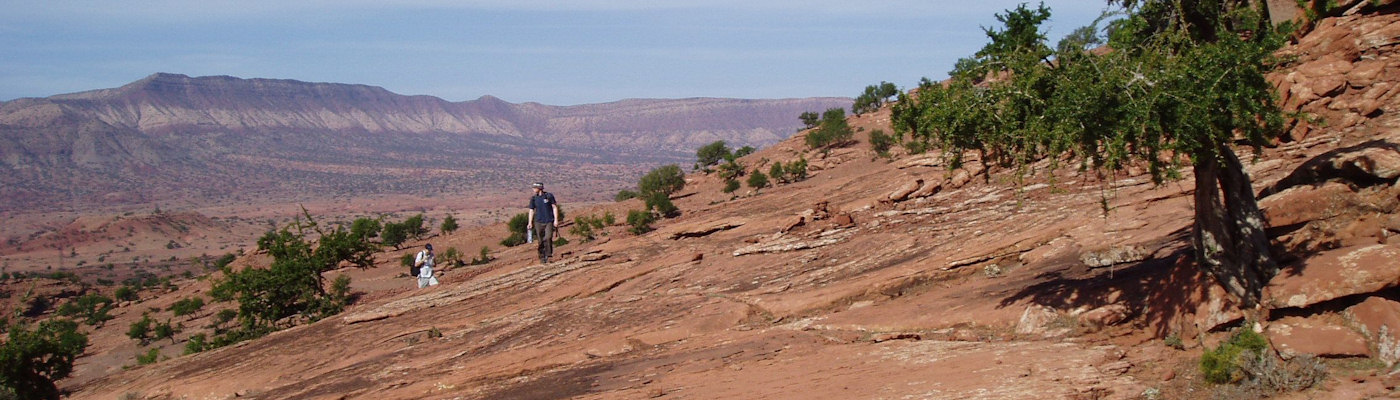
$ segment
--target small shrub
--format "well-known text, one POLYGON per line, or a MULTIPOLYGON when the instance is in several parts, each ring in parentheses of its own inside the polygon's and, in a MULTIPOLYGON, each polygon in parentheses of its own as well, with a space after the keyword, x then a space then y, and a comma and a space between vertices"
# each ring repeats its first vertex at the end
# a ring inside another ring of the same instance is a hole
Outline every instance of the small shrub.
POLYGON ((725 193, 732 193, 740 188, 741 184, 735 179, 730 179, 725 181, 725 185, 721 192, 725 193))
POLYGON ((1255 332, 1247 326, 1236 330, 1227 341, 1223 342, 1216 348, 1202 354, 1200 362, 1200 369, 1204 378, 1210 382, 1219 384, 1239 382, 1245 377, 1240 367, 1245 358, 1254 358, 1259 353, 1268 348, 1267 340, 1261 335, 1255 332))
POLYGON ((401 266, 407 267, 411 267, 414 265, 416 257, 416 253, 406 253, 400 257, 400 262, 401 266))
POLYGON ((197 296, 179 300, 172 304, 167 310, 173 312, 174 316, 183 316, 191 314, 201 309, 205 304, 203 298, 197 296))
POLYGON ((209 348, 206 334, 202 333, 191 335, 184 348, 184 355, 192 354, 202 352, 209 348))
POLYGON ((230 309, 223 309, 216 313, 214 316, 211 326, 217 332, 224 330, 224 325, 233 320, 237 315, 237 311, 230 309))
POLYGON ((459 227, 455 218, 453 215, 449 214, 444 219, 440 226, 440 231, 446 234, 452 233, 459 228, 459 227))
POLYGON ((138 354, 136 357, 136 361, 138 365, 146 365, 153 364, 157 362, 160 356, 158 348, 150 348, 146 353, 142 354, 138 354))
POLYGON ((647 195, 645 199, 645 205, 649 211, 653 211, 658 215, 669 218, 679 214, 678 208, 672 203, 667 194, 659 192, 655 192, 647 195))
POLYGON ((614 199, 616 202, 620 202, 638 197, 639 195, 637 192, 625 189, 620 191, 615 195, 614 199))
POLYGON ((456 264, 460 264, 461 262, 462 254, 454 247, 449 246, 438 255, 436 257, 443 265, 456 264))
POLYGON ((629 210, 627 220, 629 226, 630 226, 629 230, 631 233, 639 235, 652 230, 651 223, 655 222, 656 216, 649 211, 637 210, 629 210))
POLYGON ((768 176, 758 169, 754 169, 749 175, 747 182, 749 187, 756 189, 761 189, 769 186, 769 181, 768 176))
POLYGON ((443 333, 439 329, 435 327, 431 327, 427 333, 427 338, 443 338, 443 333))
POLYGON ((529 216, 525 213, 518 213, 507 222, 508 236, 499 243, 505 247, 512 247, 526 243, 526 231, 529 224, 529 216))
POLYGON ((148 314, 143 314, 141 319, 130 324, 127 334, 128 337, 134 340, 138 340, 143 345, 148 343, 154 320, 152 320, 148 314))
POLYGON ((475 258, 470 261, 470 265, 482 265, 488 263, 493 260, 489 253, 489 247, 483 246, 479 252, 479 256, 475 258))
POLYGON ((893 137, 885 133, 883 130, 875 129, 870 132, 870 143, 874 151, 881 157, 889 157, 890 155, 889 151, 894 143, 893 137))
POLYGON ((616 224, 616 220, 614 216, 611 211, 607 211, 602 217, 602 221, 605 226, 610 226, 616 224))

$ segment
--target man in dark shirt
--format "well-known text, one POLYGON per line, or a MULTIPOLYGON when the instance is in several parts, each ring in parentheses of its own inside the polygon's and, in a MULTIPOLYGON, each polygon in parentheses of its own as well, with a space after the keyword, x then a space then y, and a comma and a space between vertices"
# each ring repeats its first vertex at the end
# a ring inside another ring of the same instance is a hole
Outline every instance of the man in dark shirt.
POLYGON ((531 230, 537 243, 541 263, 547 263, 552 255, 554 238, 558 224, 558 209, 555 197, 550 193, 544 191, 543 183, 537 182, 532 185, 534 193, 530 200, 528 208, 528 224, 527 228, 531 230))

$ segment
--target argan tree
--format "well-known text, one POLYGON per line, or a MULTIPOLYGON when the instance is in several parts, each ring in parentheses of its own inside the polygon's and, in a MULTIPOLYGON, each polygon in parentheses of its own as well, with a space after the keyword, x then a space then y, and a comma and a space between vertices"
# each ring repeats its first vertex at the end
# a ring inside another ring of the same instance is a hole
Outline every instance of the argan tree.
POLYGON ((1197 262, 1247 307, 1259 302, 1263 286, 1277 271, 1247 172, 1230 145, 1240 140, 1258 148, 1281 131, 1282 115, 1271 86, 1263 76, 1275 63, 1272 53, 1282 45, 1282 37, 1253 6, 1263 3, 1244 0, 1205 1, 1117 0, 1109 2, 1123 6, 1126 17, 1111 23, 1107 52, 1088 52, 1080 45, 1049 46, 1039 25, 1050 17, 1049 9, 1021 7, 996 16, 1004 27, 985 31, 991 42, 973 56, 959 61, 947 83, 923 82, 915 94, 901 94, 892 117, 899 138, 908 133, 908 140, 941 148, 956 167, 965 151, 981 152, 983 162, 1013 169, 1020 176, 1030 172, 1030 164, 1047 159, 1052 171, 1067 154, 1087 169, 1109 174, 1136 162, 1146 163, 1156 183, 1181 177, 1179 170, 1189 166, 1195 174, 1195 222, 1192 236, 1197 262))

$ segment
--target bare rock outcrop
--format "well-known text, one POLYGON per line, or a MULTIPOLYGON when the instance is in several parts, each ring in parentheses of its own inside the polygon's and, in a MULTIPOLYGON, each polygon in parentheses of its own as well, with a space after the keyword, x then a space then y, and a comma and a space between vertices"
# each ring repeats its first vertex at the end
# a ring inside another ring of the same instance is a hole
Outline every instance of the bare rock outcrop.
POLYGON ((1324 252, 1306 260, 1294 268, 1286 268, 1270 281, 1266 291, 1267 303, 1274 308, 1305 307, 1325 301, 1358 294, 1372 293, 1389 288, 1400 286, 1400 263, 1395 262, 1400 256, 1400 246, 1378 244, 1350 247, 1324 252))
POLYGON ((1371 356, 1384 362, 1389 366, 1394 366, 1400 362, 1400 302, 1380 297, 1372 296, 1358 304, 1347 309, 1345 313, 1352 326, 1356 328, 1366 339, 1370 344, 1371 356))
POLYGON ((1363 357, 1368 355, 1366 340, 1361 335, 1346 327, 1311 318, 1287 317, 1270 323, 1265 333, 1279 354, 1286 359, 1305 354, 1327 357, 1363 357))

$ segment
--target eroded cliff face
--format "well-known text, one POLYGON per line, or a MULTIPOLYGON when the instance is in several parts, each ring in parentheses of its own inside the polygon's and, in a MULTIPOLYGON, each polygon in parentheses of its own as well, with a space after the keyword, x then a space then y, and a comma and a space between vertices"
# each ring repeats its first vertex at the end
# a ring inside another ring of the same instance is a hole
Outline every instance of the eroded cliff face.
POLYGON ((560 178, 585 181, 602 180, 619 187, 645 168, 665 162, 687 163, 695 148, 718 139, 737 145, 769 146, 796 131, 800 112, 850 105, 848 99, 832 98, 764 100, 713 99, 637 100, 569 107, 509 103, 491 96, 458 104, 429 96, 401 96, 378 87, 279 80, 156 74, 119 88, 0 103, 0 168, 5 169, 5 209, 40 207, 56 196, 97 204, 127 199, 150 201, 172 192, 207 197, 237 197, 245 193, 227 193, 231 187, 244 192, 277 192, 286 187, 301 187, 344 195, 381 193, 430 183, 398 176, 396 169, 451 171, 447 176, 469 180, 467 187, 491 186, 496 179, 519 178, 568 167, 574 174, 560 178))

